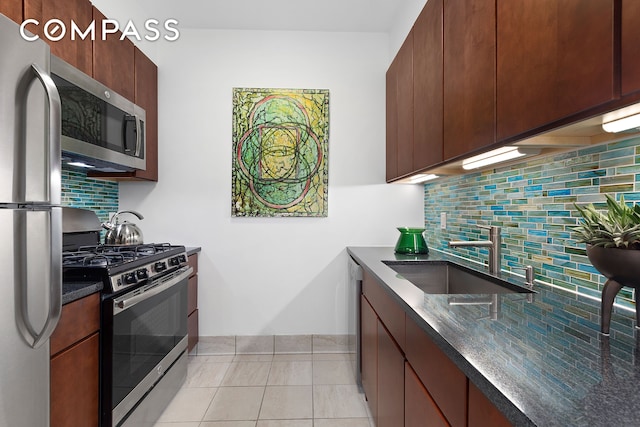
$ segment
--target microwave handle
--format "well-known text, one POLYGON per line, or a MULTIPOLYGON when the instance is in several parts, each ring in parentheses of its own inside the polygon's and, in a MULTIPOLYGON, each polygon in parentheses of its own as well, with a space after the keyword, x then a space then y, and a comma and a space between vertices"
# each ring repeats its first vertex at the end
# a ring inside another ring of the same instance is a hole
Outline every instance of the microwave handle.
MULTIPOLYGON (((130 142, 129 133, 130 127, 133 126, 133 132, 137 135, 136 128, 137 122, 137 118, 135 115, 131 115, 127 114, 124 118, 123 129, 122 127, 124 146, 124 150, 126 154, 131 154, 132 150, 130 146, 130 142)), ((136 136, 136 151, 137 149, 138 141, 138 137, 136 136)))
POLYGON ((144 122, 143 120, 136 116, 136 146, 135 155, 136 157, 140 157, 141 153, 141 149, 143 145, 145 136, 144 133, 145 133, 144 122))

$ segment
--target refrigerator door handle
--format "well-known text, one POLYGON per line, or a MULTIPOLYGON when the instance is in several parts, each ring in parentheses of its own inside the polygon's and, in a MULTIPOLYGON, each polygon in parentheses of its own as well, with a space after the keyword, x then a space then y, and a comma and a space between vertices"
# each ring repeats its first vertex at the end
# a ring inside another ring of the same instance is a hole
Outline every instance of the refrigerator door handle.
POLYGON ((58 90, 54 82, 49 74, 41 70, 36 64, 32 64, 31 68, 35 76, 42 85, 45 90, 48 104, 49 117, 48 118, 48 133, 47 137, 48 145, 48 160, 49 169, 48 173, 49 203, 53 205, 60 205, 61 201, 61 102, 58 90))
POLYGON ((62 210, 59 206, 61 201, 61 103, 59 94, 55 84, 49 74, 33 63, 30 68, 34 75, 30 79, 37 79, 44 88, 48 105, 47 132, 47 144, 48 172, 47 177, 48 198, 49 207, 41 206, 31 208, 48 210, 49 216, 49 258, 48 262, 49 276, 49 292, 47 317, 40 332, 36 331, 29 318, 28 307, 28 288, 27 223, 28 209, 17 210, 14 222, 15 283, 17 287, 15 295, 16 299, 16 321, 19 330, 27 344, 36 349, 48 341, 60 318, 62 307, 62 210))
POLYGON ((48 226, 50 233, 49 240, 51 246, 49 264, 49 305, 47 317, 40 332, 36 331, 29 318, 28 309, 28 283, 27 230, 27 217, 31 209, 20 209, 15 211, 14 224, 15 281, 16 285, 15 293, 16 299, 16 320, 18 329, 28 345, 34 348, 38 348, 49 339, 56 327, 61 315, 62 305, 62 208, 58 207, 47 208, 49 215, 49 222, 48 226))

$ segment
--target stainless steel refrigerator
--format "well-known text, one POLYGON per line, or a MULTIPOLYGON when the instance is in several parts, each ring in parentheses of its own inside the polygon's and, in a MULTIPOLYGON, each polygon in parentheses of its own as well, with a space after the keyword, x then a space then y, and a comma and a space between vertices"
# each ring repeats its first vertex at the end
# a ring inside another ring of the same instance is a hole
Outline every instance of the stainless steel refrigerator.
POLYGON ((49 338, 55 328, 61 313, 62 268, 61 263, 62 241, 61 218, 60 123, 60 99, 55 86, 49 75, 50 49, 43 41, 28 42, 22 39, 18 26, 0 13, 0 324, 0 427, 32 427, 49 426, 49 338))

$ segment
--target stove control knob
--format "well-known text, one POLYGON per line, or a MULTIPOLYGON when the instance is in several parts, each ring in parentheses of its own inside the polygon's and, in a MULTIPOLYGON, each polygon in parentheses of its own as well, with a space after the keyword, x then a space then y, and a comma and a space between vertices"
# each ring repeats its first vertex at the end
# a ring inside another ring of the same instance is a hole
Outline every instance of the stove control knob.
POLYGON ((135 273, 129 273, 124 275, 123 274, 123 279, 124 283, 129 284, 133 284, 137 282, 137 279, 135 273))
POLYGON ((180 255, 179 257, 179 261, 182 263, 186 263, 187 262, 187 258, 186 255, 180 255))
POLYGON ((148 278, 148 274, 146 268, 143 268, 136 271, 136 273, 137 279, 142 280, 146 279, 148 278))
POLYGON ((169 263, 172 266, 177 266, 181 263, 180 262, 178 257, 172 257, 174 258, 170 258, 169 263))
POLYGON ((157 272, 161 272, 165 270, 166 270, 167 266, 165 262, 156 262, 154 265, 154 270, 157 272))

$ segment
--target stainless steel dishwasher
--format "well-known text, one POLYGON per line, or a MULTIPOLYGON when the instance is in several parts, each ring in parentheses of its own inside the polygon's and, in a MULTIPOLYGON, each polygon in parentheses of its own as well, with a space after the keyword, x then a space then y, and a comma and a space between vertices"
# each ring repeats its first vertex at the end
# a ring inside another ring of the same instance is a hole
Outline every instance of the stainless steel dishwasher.
POLYGON ((360 324, 360 297, 362 290, 362 284, 363 274, 362 267, 349 255, 348 267, 349 273, 349 293, 351 297, 349 321, 349 334, 353 339, 351 345, 352 351, 355 351, 355 361, 354 370, 356 382, 360 391, 362 391, 361 370, 361 347, 360 324))

